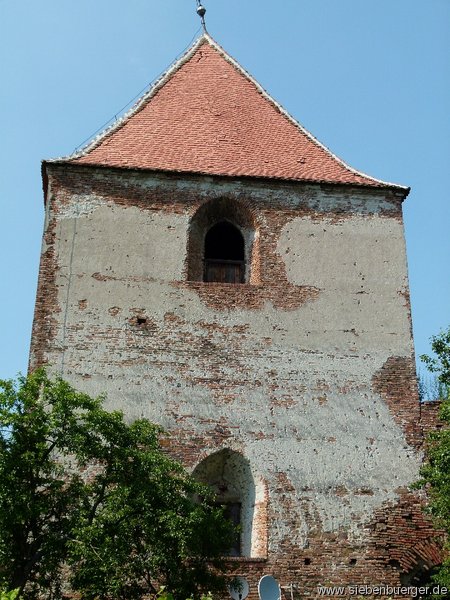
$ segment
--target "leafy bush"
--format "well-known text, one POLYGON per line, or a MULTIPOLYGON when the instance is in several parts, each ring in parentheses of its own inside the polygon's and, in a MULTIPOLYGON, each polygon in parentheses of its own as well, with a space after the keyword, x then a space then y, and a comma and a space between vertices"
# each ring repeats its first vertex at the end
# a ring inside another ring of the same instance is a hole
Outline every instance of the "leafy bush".
POLYGON ((232 545, 233 528, 212 501, 210 491, 188 475, 180 464, 169 458, 160 448, 161 429, 143 418, 127 425, 121 412, 107 412, 102 407, 103 398, 94 399, 76 391, 62 379, 50 380, 44 370, 38 370, 27 378, 0 382, 0 581, 4 581, 8 589, 18 588, 27 600, 35 598, 60 598, 69 573, 72 590, 80 592, 84 600, 136 599, 157 593, 160 585, 176 598, 200 597, 203 592, 224 588, 225 580, 219 573, 223 568, 222 557, 232 545))
POLYGON ((422 360, 426 363, 431 372, 435 373, 442 391, 443 402, 439 414, 440 418, 445 424, 442 430, 431 433, 428 438, 427 460, 421 470, 421 479, 418 483, 419 486, 426 487, 430 500, 429 509, 434 518, 436 525, 448 534, 446 547, 447 555, 442 565, 432 578, 435 583, 450 589, 450 326, 447 330, 432 338, 432 347, 435 357, 421 356, 422 360))
POLYGON ((19 593, 19 589, 12 590, 8 591, 0 588, 0 600, 20 600, 19 593))

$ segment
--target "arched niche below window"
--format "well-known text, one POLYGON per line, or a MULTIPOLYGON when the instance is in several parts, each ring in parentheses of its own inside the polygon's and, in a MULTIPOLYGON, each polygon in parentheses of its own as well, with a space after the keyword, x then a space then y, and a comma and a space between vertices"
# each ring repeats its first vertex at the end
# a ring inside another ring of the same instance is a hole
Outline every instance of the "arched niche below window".
POLYGON ((254 479, 248 460, 241 454, 230 449, 225 448, 208 456, 197 465, 193 472, 193 476, 199 481, 211 487, 216 496, 216 503, 225 506, 225 513, 236 525, 239 518, 240 536, 230 550, 230 555, 267 558, 267 497, 265 484, 261 478, 254 479))

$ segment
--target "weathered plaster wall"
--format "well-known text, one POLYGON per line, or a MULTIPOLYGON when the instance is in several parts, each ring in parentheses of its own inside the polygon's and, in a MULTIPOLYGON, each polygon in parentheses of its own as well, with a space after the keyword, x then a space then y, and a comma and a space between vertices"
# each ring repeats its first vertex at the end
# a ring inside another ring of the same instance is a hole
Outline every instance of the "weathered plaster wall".
POLYGON ((143 416, 159 423, 172 433, 171 452, 192 469, 211 453, 227 447, 244 455, 253 473, 267 485, 269 562, 237 563, 236 572, 255 573, 272 568, 286 584, 296 579, 309 586, 326 582, 399 581, 399 574, 413 568, 418 560, 413 549, 419 538, 429 539, 431 529, 422 516, 404 525, 414 536, 391 539, 392 551, 387 551, 377 528, 386 515, 398 515, 397 524, 402 523, 405 502, 420 514, 420 500, 407 494, 406 487, 416 479, 421 460, 419 410, 415 378, 401 206, 401 199, 391 192, 315 185, 159 175, 144 173, 49 165, 48 223, 45 236, 32 345, 31 366, 44 363, 90 394, 108 393, 107 407, 123 409, 129 419, 143 416), (190 227, 202 205, 215 201, 243 206, 254 226, 251 283, 236 286, 188 281, 190 227))

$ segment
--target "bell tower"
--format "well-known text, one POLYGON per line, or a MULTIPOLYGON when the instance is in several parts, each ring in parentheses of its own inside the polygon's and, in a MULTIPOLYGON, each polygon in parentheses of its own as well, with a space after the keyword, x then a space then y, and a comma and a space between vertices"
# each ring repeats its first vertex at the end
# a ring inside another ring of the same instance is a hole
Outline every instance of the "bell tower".
POLYGON ((422 432, 414 366, 402 210, 409 188, 361 174, 334 155, 296 121, 205 32, 126 116, 77 154, 43 163, 46 217, 30 362, 33 368, 44 364, 88 394, 107 393, 107 408, 122 410, 130 420, 142 416, 162 425, 170 434, 169 452, 216 492, 218 500, 241 527, 229 558, 229 573, 245 577, 254 598, 262 576, 274 575, 284 594, 317 595, 317 585, 412 584, 420 570, 431 568, 440 558, 432 527, 422 514, 420 499, 407 488, 416 479, 421 461, 422 432))

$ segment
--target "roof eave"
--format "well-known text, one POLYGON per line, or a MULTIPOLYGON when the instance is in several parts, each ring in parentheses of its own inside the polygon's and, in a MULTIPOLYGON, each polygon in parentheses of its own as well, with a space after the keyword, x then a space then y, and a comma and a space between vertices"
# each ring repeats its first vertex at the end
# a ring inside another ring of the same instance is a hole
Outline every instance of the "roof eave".
MULTIPOLYGON (((237 179, 284 182, 289 183, 300 183, 318 185, 324 185, 362 188, 368 190, 391 190, 402 195, 402 202, 409 194, 412 188, 398 184, 377 181, 376 183, 344 182, 322 179, 294 178, 267 176, 262 176, 242 174, 232 175, 224 173, 215 173, 200 171, 169 170, 157 168, 153 169, 129 166, 115 166, 99 163, 78 163, 62 158, 58 159, 42 160, 42 166, 43 186, 45 181, 48 182, 48 178, 46 167, 52 165, 68 166, 77 168, 106 169, 122 171, 131 171, 180 175, 193 176, 216 177, 231 179, 237 179)), ((46 196, 46 184, 45 183, 44 192, 46 196)))

